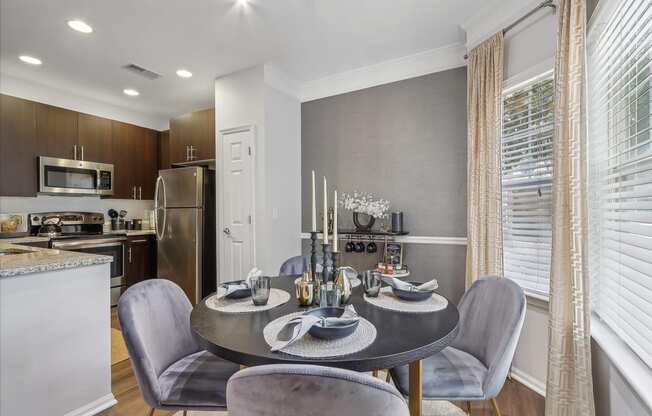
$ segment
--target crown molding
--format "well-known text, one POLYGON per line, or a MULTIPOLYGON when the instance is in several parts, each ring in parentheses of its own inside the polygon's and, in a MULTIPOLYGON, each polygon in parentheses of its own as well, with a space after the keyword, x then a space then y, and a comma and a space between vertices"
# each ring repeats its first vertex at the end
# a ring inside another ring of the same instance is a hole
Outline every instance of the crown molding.
POLYGON ((446 46, 391 60, 334 74, 318 79, 306 82, 300 88, 300 100, 304 102, 341 94, 437 72, 467 65, 464 59, 466 49, 463 44, 453 44, 446 46))

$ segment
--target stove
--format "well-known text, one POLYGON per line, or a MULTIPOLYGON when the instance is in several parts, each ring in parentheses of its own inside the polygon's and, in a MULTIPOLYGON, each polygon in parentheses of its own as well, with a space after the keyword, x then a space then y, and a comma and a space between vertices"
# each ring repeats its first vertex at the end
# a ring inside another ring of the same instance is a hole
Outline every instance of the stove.
POLYGON ((44 222, 58 222, 61 231, 51 236, 49 248, 111 256, 113 260, 110 265, 111 306, 116 305, 119 297, 126 288, 125 267, 125 256, 127 239, 126 235, 103 234, 104 218, 103 213, 81 212, 46 212, 42 213, 33 213, 29 215, 28 223, 30 227, 30 234, 37 235, 44 222))

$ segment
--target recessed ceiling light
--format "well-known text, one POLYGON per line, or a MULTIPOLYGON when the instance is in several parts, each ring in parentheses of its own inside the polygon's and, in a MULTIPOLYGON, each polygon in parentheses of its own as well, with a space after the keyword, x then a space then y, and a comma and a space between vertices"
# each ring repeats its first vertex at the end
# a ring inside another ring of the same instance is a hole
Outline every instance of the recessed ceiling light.
POLYGON ((130 96, 138 96, 139 94, 139 92, 133 89, 125 89, 124 88, 123 93, 130 96))
POLYGON ((67 23, 70 28, 79 32, 87 34, 93 32, 93 28, 82 20, 69 20, 67 23))
POLYGON ((193 74, 189 71, 185 69, 180 69, 176 71, 176 74, 180 77, 184 78, 188 78, 192 77, 193 74))
POLYGON ((42 63, 43 62, 39 59, 31 56, 24 55, 20 55, 22 56, 19 56, 19 59, 24 62, 33 65, 41 65, 42 63))

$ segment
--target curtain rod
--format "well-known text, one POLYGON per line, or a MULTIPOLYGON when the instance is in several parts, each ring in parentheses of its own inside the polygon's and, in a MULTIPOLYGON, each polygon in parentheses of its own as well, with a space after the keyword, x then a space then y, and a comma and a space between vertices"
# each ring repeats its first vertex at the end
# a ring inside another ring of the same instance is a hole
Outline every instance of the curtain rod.
MULTIPOLYGON (((533 9, 506 27, 502 29, 503 34, 504 34, 525 20, 538 11, 545 8, 549 7, 553 9, 553 13, 555 13, 557 7, 554 3, 554 0, 545 0, 533 9)), ((464 55, 464 59, 468 59, 468 54, 464 55)))

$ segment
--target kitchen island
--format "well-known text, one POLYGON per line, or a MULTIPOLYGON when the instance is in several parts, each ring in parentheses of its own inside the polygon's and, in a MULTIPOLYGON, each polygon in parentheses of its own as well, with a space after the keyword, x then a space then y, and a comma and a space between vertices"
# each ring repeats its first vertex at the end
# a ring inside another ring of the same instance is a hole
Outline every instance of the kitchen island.
POLYGON ((111 257, 107 256, 32 247, 16 244, 0 242, 0 369, 0 415, 51 415, 76 416, 95 414, 117 403, 111 392, 110 375, 110 307, 109 294, 111 257))

